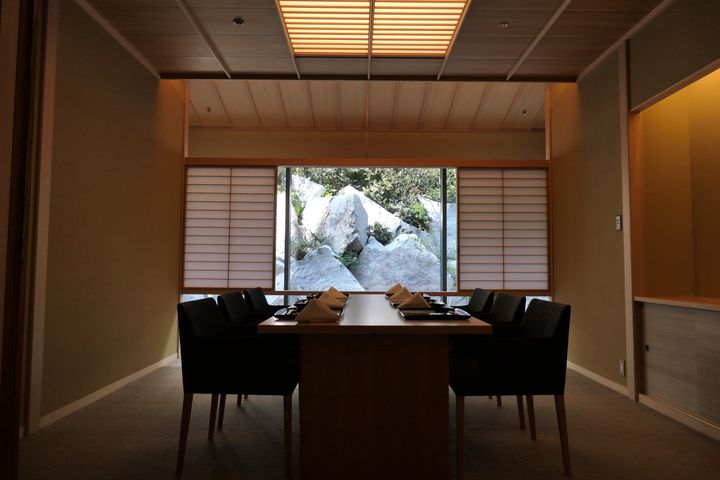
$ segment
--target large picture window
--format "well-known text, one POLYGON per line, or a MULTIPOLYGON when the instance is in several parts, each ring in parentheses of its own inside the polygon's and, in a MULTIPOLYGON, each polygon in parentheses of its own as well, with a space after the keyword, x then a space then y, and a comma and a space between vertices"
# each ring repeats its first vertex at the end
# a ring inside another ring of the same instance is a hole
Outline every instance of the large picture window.
POLYGON ((191 166, 186 169, 183 293, 213 293, 259 286, 269 291, 318 291, 332 286, 349 291, 383 291, 398 281, 412 290, 436 292, 467 292, 477 287, 542 295, 549 293, 547 169, 541 168, 404 168, 378 167, 235 167, 191 166))
POLYGON ((432 168, 303 168, 280 168, 278 190, 279 206, 276 231, 276 289, 305 291, 326 289, 331 286, 351 291, 383 291, 398 281, 413 290, 434 291, 455 290, 456 237, 455 204, 455 170, 432 168))

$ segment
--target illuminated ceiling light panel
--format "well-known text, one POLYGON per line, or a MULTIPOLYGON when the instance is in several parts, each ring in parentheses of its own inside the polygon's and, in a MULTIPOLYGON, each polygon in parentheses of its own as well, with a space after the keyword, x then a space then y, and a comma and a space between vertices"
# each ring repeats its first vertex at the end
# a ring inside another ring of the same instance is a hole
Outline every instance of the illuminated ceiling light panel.
POLYGON ((296 56, 368 56, 370 1, 353 1, 277 0, 291 46, 296 56))
POLYGON ((372 56, 413 57, 444 57, 450 47, 470 0, 422 0, 364 1, 292 0, 278 0, 278 4, 291 46, 296 56, 367 56, 371 44, 372 56), (372 30, 370 23, 371 8, 373 15, 372 30))
POLYGON ((469 0, 451 0, 411 1, 395 0, 391 1, 375 0, 374 5, 374 14, 372 44, 372 56, 412 56, 445 57, 455 34, 458 29, 469 0))

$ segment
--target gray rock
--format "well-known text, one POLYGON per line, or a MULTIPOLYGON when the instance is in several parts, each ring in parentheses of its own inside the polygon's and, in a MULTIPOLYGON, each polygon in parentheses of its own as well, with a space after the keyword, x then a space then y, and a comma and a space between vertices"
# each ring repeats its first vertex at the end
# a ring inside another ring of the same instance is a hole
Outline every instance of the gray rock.
MULTIPOLYGON (((432 237, 432 243, 424 242, 436 255, 440 256, 442 229, 442 203, 422 197, 418 199, 426 210, 430 218, 430 233, 432 237)), ((448 236, 447 240, 448 258, 456 258, 457 244, 457 203, 447 203, 447 232, 448 236)))
POLYGON ((346 194, 312 199, 307 203, 303 215, 303 225, 308 235, 313 234, 319 235, 327 239, 327 243, 335 253, 341 254, 348 248, 357 251, 361 251, 367 241, 367 229, 368 223, 367 214, 358 195, 354 194, 346 194))
POLYGON ((303 203, 307 203, 310 199, 322 197, 326 191, 325 187, 299 175, 292 175, 292 191, 296 193, 298 197, 303 203))
POLYGON ((369 198, 363 193, 351 186, 346 186, 338 192, 338 195, 352 194, 357 195, 360 199, 368 217, 368 225, 372 226, 377 222, 389 230, 395 237, 399 232, 400 228, 404 225, 410 226, 406 224, 398 217, 384 208, 379 204, 369 198))
POLYGON ((349 270, 337 259, 329 246, 325 245, 309 253, 301 260, 290 265, 290 290, 307 290, 311 291, 324 290, 332 286, 340 290, 359 291, 365 290, 349 270))
POLYGON ((440 290, 440 263, 437 257, 425 247, 415 234, 400 233, 389 245, 385 246, 371 238, 359 256, 358 263, 353 272, 360 283, 366 290, 384 291, 399 281, 411 290, 440 290))

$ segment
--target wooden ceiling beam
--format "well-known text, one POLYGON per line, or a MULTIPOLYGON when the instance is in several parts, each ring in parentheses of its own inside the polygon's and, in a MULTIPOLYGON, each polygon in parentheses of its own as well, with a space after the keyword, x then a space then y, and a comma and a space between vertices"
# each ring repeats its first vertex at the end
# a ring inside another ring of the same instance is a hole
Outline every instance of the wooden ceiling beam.
POLYGON ((458 35, 460 30, 461 29, 468 11, 469 11, 472 0, 468 0, 465 6, 454 32, 449 44, 441 65, 437 75, 436 80, 440 80, 458 35))
POLYGON ((282 14, 278 0, 275 0, 275 3, 278 14, 280 17, 282 26, 286 41, 286 43, 291 61, 297 77, 299 79, 301 79, 301 75, 298 68, 295 55, 290 39, 289 33, 282 14))
POLYGON ((372 57, 373 41, 374 19, 375 0, 370 0, 370 12, 368 30, 368 53, 367 76, 368 81, 371 77, 371 69, 372 57))
POLYGON ((562 4, 558 8, 538 34, 511 68, 506 77, 505 80, 509 81, 511 78, 521 66, 540 41, 543 39, 546 34, 565 10, 572 0, 564 0, 562 4))
POLYGON ((114 27, 93 7, 85 0, 75 0, 77 5, 79 6, 105 30, 112 37, 123 47, 157 79, 162 79, 156 68, 152 65, 142 53, 138 50, 114 27))
POLYGON ((194 15, 186 4, 184 0, 175 0, 178 6, 194 29, 211 52, 213 56, 218 63, 228 79, 232 78, 231 70, 207 33, 197 20, 194 15))

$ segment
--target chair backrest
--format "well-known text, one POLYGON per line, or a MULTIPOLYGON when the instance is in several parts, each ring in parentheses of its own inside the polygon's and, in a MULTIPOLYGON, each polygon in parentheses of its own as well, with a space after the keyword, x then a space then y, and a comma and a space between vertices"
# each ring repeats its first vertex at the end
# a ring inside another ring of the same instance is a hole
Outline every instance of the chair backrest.
POLYGON ((177 306, 183 380, 184 390, 188 392, 198 391, 197 385, 203 382, 208 361, 206 349, 200 344, 203 337, 214 337, 222 334, 223 319, 216 303, 211 297, 198 300, 181 303, 177 306))
POLYGON ((473 293, 469 301, 468 306, 468 310, 474 313, 481 313, 489 311, 493 302, 494 292, 492 291, 479 288, 476 288, 473 293))
POLYGON ((504 293, 498 293, 494 298, 492 306, 488 315, 488 321, 493 324, 516 324, 521 322, 524 316, 526 300, 525 296, 520 296, 504 293))
POLYGON ((245 298, 251 309, 255 311, 260 311, 267 310, 269 306, 266 298, 264 293, 260 287, 254 287, 256 288, 245 289, 245 298))
POLYGON ((537 299, 533 299, 530 303, 524 316, 522 324, 526 336, 533 338, 553 338, 562 341, 567 345, 567 341, 569 333, 569 325, 571 309, 569 305, 537 299))
POLYGON ((218 306, 221 313, 227 322, 233 323, 250 324, 256 324, 263 320, 256 315, 251 309, 246 300, 241 292, 233 292, 218 296, 218 306))

